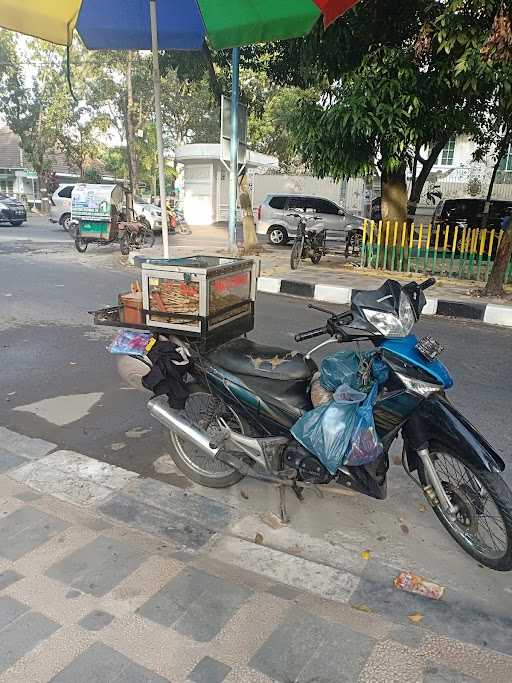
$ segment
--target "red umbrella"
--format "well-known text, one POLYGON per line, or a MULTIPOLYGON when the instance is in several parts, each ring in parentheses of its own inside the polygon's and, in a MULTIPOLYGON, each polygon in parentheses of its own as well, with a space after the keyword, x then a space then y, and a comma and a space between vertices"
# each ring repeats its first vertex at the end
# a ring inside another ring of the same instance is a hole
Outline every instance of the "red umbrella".
POLYGON ((327 27, 359 1, 357 0, 314 0, 315 4, 320 8, 324 16, 324 26, 327 27))

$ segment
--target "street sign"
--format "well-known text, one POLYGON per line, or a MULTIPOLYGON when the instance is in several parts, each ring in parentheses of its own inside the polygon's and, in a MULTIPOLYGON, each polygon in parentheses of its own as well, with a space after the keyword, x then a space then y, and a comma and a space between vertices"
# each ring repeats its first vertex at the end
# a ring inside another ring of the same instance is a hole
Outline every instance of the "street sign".
MULTIPOLYGON (((220 134, 221 156, 222 161, 229 163, 230 159, 231 125, 231 99, 222 95, 221 104, 221 130, 220 134)), ((247 153, 247 107, 239 103, 238 110, 238 136, 239 140, 238 149, 238 163, 243 165, 246 161, 247 153)))

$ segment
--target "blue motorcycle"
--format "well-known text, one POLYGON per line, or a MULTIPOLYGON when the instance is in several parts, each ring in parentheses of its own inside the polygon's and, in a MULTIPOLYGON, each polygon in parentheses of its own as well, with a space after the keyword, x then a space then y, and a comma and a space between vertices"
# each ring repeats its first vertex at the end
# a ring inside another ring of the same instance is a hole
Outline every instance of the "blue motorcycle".
POLYGON ((512 570, 512 494, 500 475, 506 464, 488 442, 452 404, 445 393, 454 383, 446 367, 437 359, 443 348, 430 336, 419 340, 410 333, 426 302, 423 291, 435 283, 433 278, 419 284, 387 280, 378 290, 354 290, 350 310, 338 314, 310 304, 327 315, 326 325, 295 335, 298 343, 327 334, 328 338, 306 354, 262 345, 240 337, 204 354, 190 352, 190 371, 194 380, 184 409, 171 408, 164 397, 153 397, 148 404, 151 414, 169 430, 173 459, 180 470, 196 483, 211 487, 229 487, 248 475, 277 485, 281 495, 281 514, 286 518, 285 491, 292 489, 300 499, 304 488, 335 483, 378 499, 385 499, 389 447, 401 433, 403 441, 402 463, 445 528, 462 548, 482 565, 501 571, 512 570), (310 355, 330 343, 359 343, 364 341, 373 344, 375 357, 387 367, 386 379, 380 387, 373 411, 376 430, 383 447, 378 458, 369 464, 352 466, 341 465, 333 475, 317 457, 294 439, 290 430, 300 417, 313 409, 312 388, 318 368, 310 355))

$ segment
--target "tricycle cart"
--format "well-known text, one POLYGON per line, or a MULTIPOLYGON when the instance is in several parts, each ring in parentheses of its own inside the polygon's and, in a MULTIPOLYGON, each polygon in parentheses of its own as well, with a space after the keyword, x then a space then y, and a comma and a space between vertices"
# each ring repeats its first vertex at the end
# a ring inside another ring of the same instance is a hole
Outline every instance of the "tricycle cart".
POLYGON ((77 220, 78 224, 75 236, 75 248, 81 253, 85 252, 90 243, 107 244, 117 240, 119 236, 119 223, 124 217, 122 213, 123 209, 123 188, 117 184, 84 184, 80 183, 75 186, 72 193, 72 219, 77 220))
POLYGON ((119 184, 77 184, 72 193, 72 222, 76 226, 75 237, 75 248, 81 253, 85 252, 89 244, 93 243, 103 245, 118 241, 120 245, 121 253, 125 255, 132 249, 138 249, 144 246, 152 246, 154 242, 154 235, 147 221, 127 220, 125 207, 130 203, 124 199, 129 192, 119 184))

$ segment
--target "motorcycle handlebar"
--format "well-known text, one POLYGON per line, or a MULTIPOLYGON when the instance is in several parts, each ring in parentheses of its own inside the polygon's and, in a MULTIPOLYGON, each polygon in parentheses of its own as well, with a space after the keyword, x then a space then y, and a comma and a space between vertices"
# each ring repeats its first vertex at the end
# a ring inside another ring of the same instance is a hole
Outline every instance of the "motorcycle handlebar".
POLYGON ((432 277, 419 284, 419 289, 423 291, 424 290, 436 284, 436 279, 432 277))
POLYGON ((328 332, 325 326, 324 327, 312 329, 304 332, 296 334, 294 338, 296 342, 302 342, 315 337, 324 335, 329 333, 328 332))

